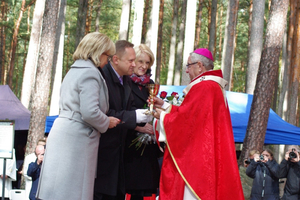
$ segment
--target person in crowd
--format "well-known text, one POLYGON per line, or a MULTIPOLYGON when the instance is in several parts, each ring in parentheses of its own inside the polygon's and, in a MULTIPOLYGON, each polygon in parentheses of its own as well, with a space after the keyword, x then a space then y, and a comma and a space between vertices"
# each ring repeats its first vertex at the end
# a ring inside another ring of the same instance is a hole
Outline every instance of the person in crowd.
MULTIPOLYGON (((125 165, 125 183, 126 193, 130 194, 130 200, 143 200, 143 196, 152 196, 156 194, 159 182, 160 171, 158 161, 158 159, 160 152, 154 136, 153 125, 148 123, 142 123, 137 126, 135 130, 130 130, 127 134, 124 159, 125 165), (142 143, 138 150, 133 142, 137 137, 141 137, 140 142, 142 143)), ((151 74, 151 67, 154 62, 154 56, 149 47, 144 44, 141 44, 135 48, 136 57, 134 71, 130 77, 132 81, 132 92, 134 97, 136 108, 143 108, 147 105, 147 101, 149 94, 147 84, 154 83, 150 78, 151 74)))
POLYGON ((135 64, 136 55, 132 43, 124 40, 120 40, 115 43, 116 49, 116 54, 111 57, 110 61, 103 69, 108 87, 109 91, 109 110, 107 114, 118 118, 121 120, 121 124, 114 128, 107 130, 107 132, 102 135, 100 142, 98 154, 97 177, 95 180, 94 193, 94 200, 107 200, 116 199, 124 200, 125 194, 124 154, 125 140, 128 129, 135 129, 138 123, 145 123, 152 120, 152 116, 144 114, 146 109, 135 109, 134 98, 131 88, 131 82, 130 75, 132 75, 135 64))
POLYGON ((261 153, 257 150, 251 150, 249 153, 248 158, 244 160, 244 167, 248 167, 251 162, 254 158, 254 154, 259 154, 261 153))
POLYGON ((28 167, 27 174, 28 176, 32 178, 32 186, 30 192, 29 199, 32 200, 36 200, 36 198, 35 198, 38 185, 40 174, 40 172, 43 160, 44 159, 45 147, 44 145, 37 145, 35 151, 36 159, 35 161, 30 163, 28 167))
MULTIPOLYGON (((32 185, 32 179, 31 177, 27 175, 28 167, 30 163, 35 162, 37 158, 36 153, 37 152, 32 152, 34 153, 29 154, 26 156, 25 157, 23 166, 22 173, 24 177, 25 183, 25 188, 26 196, 29 197, 30 192, 32 185)), ((37 143, 37 147, 39 145, 45 146, 46 144, 46 140, 44 139, 39 139, 37 143)))
POLYGON ((283 195, 282 200, 296 200, 300 199, 300 163, 299 154, 300 150, 298 145, 292 145, 288 147, 288 149, 285 154, 285 157, 281 162, 279 166, 279 178, 286 178, 286 182, 283 195))
POLYGON ((191 53, 187 61, 186 70, 191 80, 190 84, 184 89, 185 98, 180 106, 172 105, 158 98, 154 98, 154 105, 156 111, 153 116, 160 120, 160 132, 159 141, 166 141, 166 145, 161 173, 159 200, 176 199, 229 200, 233 199, 238 200, 244 199, 243 192, 238 169, 235 149, 230 115, 225 93, 225 87, 227 83, 222 77, 222 70, 214 70, 213 57, 211 53, 208 49, 200 48, 191 53))
POLYGON ((0 199, 4 196, 5 200, 9 200, 9 192, 12 188, 12 181, 16 181, 17 177, 16 159, 15 154, 15 149, 13 149, 12 155, 12 159, 6 159, 5 174, 5 176, 4 177, 3 171, 4 163, 4 159, 2 158, 0 158, 0 199), (3 179, 5 179, 5 182, 4 195, 2 193, 3 183, 3 179))
POLYGON ((48 137, 44 159, 42 167, 36 197, 39 199, 48 200, 52 199, 59 200, 73 199, 71 200, 89 200, 93 199, 93 193, 94 181, 96 173, 97 155, 100 136, 107 131, 107 129, 116 127, 121 122, 117 118, 106 115, 109 107, 109 102, 108 89, 103 74, 102 69, 107 62, 109 57, 115 53, 115 47, 113 42, 104 34, 98 32, 94 32, 88 34, 82 39, 73 55, 74 62, 64 79, 61 86, 60 95, 60 113, 53 125, 48 137))
POLYGON ((253 200, 279 200, 279 180, 278 175, 279 169, 279 165, 273 157, 273 152, 269 149, 264 149, 261 154, 257 153, 256 152, 253 156, 254 158, 249 165, 246 170, 246 174, 253 179, 253 181, 250 199, 253 200))

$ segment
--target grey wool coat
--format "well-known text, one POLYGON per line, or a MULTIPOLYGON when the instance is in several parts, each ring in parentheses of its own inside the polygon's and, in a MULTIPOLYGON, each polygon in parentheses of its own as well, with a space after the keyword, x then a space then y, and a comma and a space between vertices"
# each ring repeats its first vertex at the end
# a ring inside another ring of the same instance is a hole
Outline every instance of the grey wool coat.
POLYGON ((47 141, 45 155, 42 167, 37 194, 38 198, 44 200, 64 200, 68 199, 77 200, 93 200, 93 191, 96 172, 97 158, 100 134, 107 131, 109 124, 109 118, 104 114, 108 111, 109 105, 109 99, 107 86, 105 80, 100 72, 90 60, 76 60, 65 77, 61 87, 60 96, 60 115, 55 121, 50 133, 47 141))

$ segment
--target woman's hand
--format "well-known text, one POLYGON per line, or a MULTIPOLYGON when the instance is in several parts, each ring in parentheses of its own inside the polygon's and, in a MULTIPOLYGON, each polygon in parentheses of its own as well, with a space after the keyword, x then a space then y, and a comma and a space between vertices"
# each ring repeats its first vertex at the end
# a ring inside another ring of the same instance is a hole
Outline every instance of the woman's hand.
POLYGON ((121 120, 117 118, 113 117, 109 116, 111 117, 108 117, 110 121, 108 129, 109 128, 114 128, 115 127, 119 124, 121 120))
POLYGON ((137 131, 142 133, 153 134, 154 134, 153 127, 151 124, 147 123, 146 125, 142 127, 143 126, 138 126, 134 129, 137 131))

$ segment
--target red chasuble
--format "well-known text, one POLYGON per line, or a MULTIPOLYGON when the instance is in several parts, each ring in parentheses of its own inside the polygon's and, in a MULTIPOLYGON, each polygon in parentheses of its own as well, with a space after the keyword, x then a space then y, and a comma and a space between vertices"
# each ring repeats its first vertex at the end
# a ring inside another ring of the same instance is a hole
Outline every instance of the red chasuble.
MULTIPOLYGON (((164 115, 161 122, 165 131, 167 148, 165 150, 161 175, 159 200, 182 200, 183 198, 185 184, 189 187, 197 199, 206 200, 243 200, 244 198, 239 173, 235 150, 233 134, 229 109, 221 88, 217 82, 210 80, 204 80, 191 87, 184 100, 180 106, 172 106, 170 113, 164 115)), ((213 76, 222 77, 222 70, 212 70, 204 73, 197 78, 208 75, 213 76)))

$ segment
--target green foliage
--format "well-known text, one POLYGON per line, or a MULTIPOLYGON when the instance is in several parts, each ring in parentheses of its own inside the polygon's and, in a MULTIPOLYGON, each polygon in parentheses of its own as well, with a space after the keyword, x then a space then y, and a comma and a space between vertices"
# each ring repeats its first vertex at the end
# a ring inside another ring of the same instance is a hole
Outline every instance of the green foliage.
MULTIPOLYGON (((245 85, 245 79, 247 64, 248 30, 249 12, 250 0, 239 1, 238 20, 236 30, 236 45, 234 58, 233 85, 233 91, 244 91, 245 85)), ((32 19, 35 5, 32 5, 30 9, 24 12, 18 36, 17 54, 14 75, 15 88, 21 89, 20 84, 22 81, 23 68, 27 53, 32 23, 32 19), (30 11, 29 29, 27 23, 28 11, 30 11)), ((65 36, 63 66, 63 75, 66 73, 73 61, 72 56, 74 51, 77 21, 78 0, 67 0, 65 20, 65 36)), ((122 0, 103 0, 100 13, 100 32, 105 33, 114 41, 118 40, 120 23, 120 19, 122 8, 122 0)), ((162 62, 160 74, 160 84, 166 84, 167 80, 171 33, 172 29, 173 7, 173 0, 164 0, 163 32, 162 37, 163 44, 162 47, 162 62)), ((19 15, 22 0, 11 0, 6 2, 8 11, 7 14, 7 20, 0 21, 0 26, 5 27, 5 34, 6 38, 5 49, 5 57, 4 64, 8 66, 10 45, 12 38, 15 22, 19 15)), ((218 0, 218 17, 216 33, 215 60, 215 69, 220 69, 221 63, 220 56, 219 48, 224 48, 219 46, 220 29, 223 31, 221 37, 224 37, 228 1, 224 0, 218 0), (222 23, 220 25, 221 8, 223 6, 222 23)), ((208 0, 204 0, 203 3, 199 47, 207 47, 208 45, 209 7, 212 1, 208 0)), ((99 1, 93 1, 94 5, 92 10, 91 31, 95 31, 96 7, 99 1)), ((179 35, 179 27, 181 19, 182 0, 180 0, 178 7, 177 36, 177 43, 179 35)), ((129 29, 129 39, 131 42, 134 10, 134 5, 132 5, 129 29)), ((266 12, 265 16, 268 20, 268 1, 266 0, 266 12)), ((151 4, 148 11, 148 23, 151 13, 151 4)), ((27 4, 31 1, 27 0, 27 4)), ((14 93, 20 93, 16 91, 14 93)))

